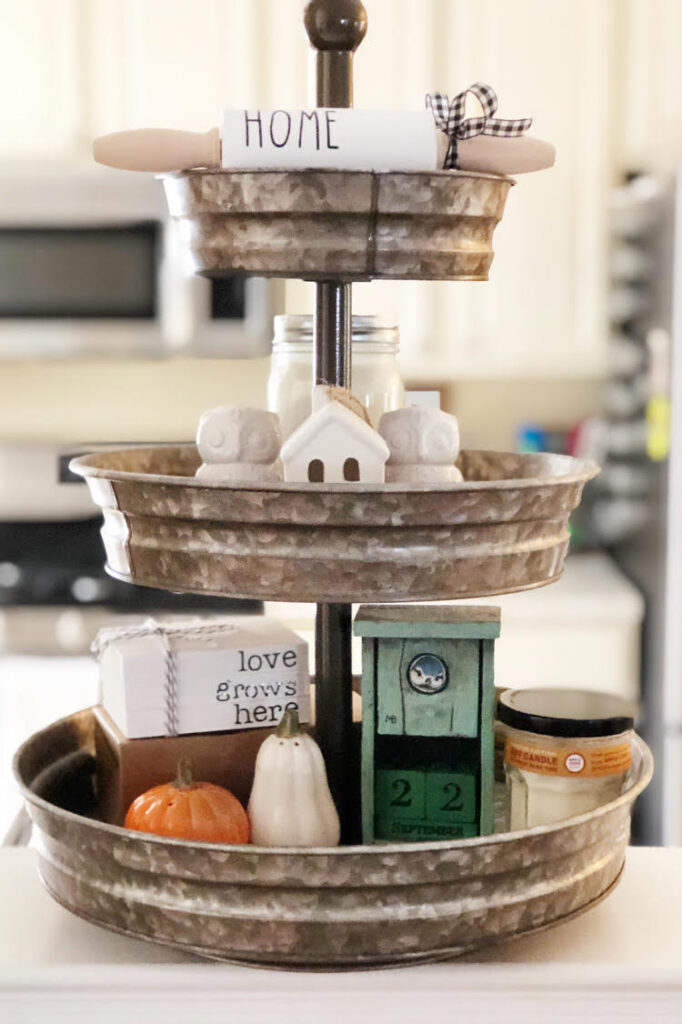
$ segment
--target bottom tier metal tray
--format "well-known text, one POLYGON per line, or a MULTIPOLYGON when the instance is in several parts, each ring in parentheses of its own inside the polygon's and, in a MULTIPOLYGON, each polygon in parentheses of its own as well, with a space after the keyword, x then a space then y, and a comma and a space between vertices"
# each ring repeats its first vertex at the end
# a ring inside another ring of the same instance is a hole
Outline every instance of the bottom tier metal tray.
POLYGON ((333 602, 430 600, 494 595, 544 585, 560 577, 569 540, 568 518, 579 502, 584 484, 599 471, 591 462, 560 455, 462 451, 457 462, 466 478, 461 483, 421 485, 305 484, 210 484, 193 476, 201 460, 194 445, 149 447, 100 452, 73 461, 72 469, 86 478, 95 502, 103 509, 108 572, 125 581, 172 590, 274 600, 333 602))
POLYGON ((29 739, 16 754, 15 770, 37 833, 41 876, 50 893, 69 910, 109 929, 209 957, 243 964, 294 969, 350 969, 401 965, 449 958, 498 940, 551 926, 587 910, 610 892, 620 878, 629 837, 632 805, 651 777, 653 764, 649 750, 639 738, 634 739, 633 764, 624 793, 595 811, 554 825, 476 839, 400 845, 357 846, 303 851, 195 843, 145 835, 98 822, 94 782, 94 722, 88 709, 56 723, 29 739))

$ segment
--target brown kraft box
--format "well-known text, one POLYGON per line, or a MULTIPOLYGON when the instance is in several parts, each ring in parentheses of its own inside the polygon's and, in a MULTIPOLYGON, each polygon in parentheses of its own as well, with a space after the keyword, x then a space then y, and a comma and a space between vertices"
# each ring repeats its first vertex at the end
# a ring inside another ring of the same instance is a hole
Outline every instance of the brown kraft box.
POLYGON ((94 712, 95 725, 96 771, 99 817, 109 824, 122 825, 130 803, 139 795, 154 786, 174 780, 178 759, 188 756, 192 761, 197 780, 215 783, 229 789, 246 808, 251 788, 256 757, 262 741, 273 732, 272 728, 136 739, 127 739, 102 707, 95 707, 94 712))

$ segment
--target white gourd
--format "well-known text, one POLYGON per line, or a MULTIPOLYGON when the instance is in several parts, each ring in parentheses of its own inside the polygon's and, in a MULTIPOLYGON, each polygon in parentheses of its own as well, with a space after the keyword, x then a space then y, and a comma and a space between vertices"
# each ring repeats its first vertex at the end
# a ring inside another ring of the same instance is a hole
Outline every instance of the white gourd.
POLYGON ((324 761, 319 746, 311 737, 301 730, 296 710, 287 710, 275 732, 262 743, 257 756, 253 785, 248 807, 252 844, 264 846, 303 847, 337 846, 340 838, 339 818, 329 789, 324 761))

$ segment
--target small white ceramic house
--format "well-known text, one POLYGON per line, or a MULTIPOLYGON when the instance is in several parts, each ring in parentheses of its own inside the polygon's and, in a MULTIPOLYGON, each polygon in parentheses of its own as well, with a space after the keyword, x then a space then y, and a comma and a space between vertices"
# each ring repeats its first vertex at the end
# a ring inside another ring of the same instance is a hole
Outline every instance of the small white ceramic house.
POLYGON ((362 418, 341 402, 330 398, 326 387, 315 387, 313 391, 313 413, 288 438, 280 451, 285 481, 296 482, 332 483, 346 482, 383 483, 385 476, 384 466, 390 454, 388 446, 381 436, 362 418))

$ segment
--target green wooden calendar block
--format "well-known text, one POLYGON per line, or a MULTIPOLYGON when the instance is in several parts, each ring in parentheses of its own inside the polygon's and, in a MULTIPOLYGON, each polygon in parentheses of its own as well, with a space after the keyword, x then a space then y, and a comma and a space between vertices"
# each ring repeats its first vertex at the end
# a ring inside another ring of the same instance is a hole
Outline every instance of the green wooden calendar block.
POLYGON ((493 824, 493 709, 494 703, 493 644, 500 631, 500 610, 492 606, 362 606, 355 619, 355 633, 363 637, 363 665, 362 808, 364 840, 422 841, 490 834, 493 824))
POLYGON ((382 819, 425 819, 427 815, 426 773, 418 771, 405 771, 390 769, 378 769, 375 775, 375 814, 382 819))
POLYGON ((445 824, 462 823, 473 823, 477 821, 477 779, 475 775, 458 773, 431 772, 426 775, 426 809, 425 818, 431 821, 445 824))

